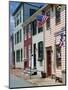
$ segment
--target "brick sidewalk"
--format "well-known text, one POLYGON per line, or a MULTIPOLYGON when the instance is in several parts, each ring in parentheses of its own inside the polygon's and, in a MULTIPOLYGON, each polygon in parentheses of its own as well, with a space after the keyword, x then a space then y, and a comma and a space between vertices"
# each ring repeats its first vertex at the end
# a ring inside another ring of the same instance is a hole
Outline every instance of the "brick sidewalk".
POLYGON ((38 77, 38 75, 33 76, 35 75, 31 76, 31 80, 30 77, 28 74, 24 74, 24 73, 23 69, 12 69, 11 68, 10 73, 18 77, 23 78, 23 79, 28 81, 32 83, 33 84, 38 85, 36 86, 49 85, 62 85, 64 83, 55 82, 55 79, 51 79, 50 77, 48 78, 44 78, 38 77))
POLYGON ((24 70, 22 69, 10 69, 10 73, 18 77, 22 78, 26 80, 30 78, 28 74, 24 74, 24 70))
POLYGON ((29 79, 28 81, 32 83, 32 84, 36 84, 38 86, 51 85, 62 85, 64 83, 55 82, 55 79, 47 78, 42 79, 44 78, 42 78, 38 78, 40 79, 29 79))

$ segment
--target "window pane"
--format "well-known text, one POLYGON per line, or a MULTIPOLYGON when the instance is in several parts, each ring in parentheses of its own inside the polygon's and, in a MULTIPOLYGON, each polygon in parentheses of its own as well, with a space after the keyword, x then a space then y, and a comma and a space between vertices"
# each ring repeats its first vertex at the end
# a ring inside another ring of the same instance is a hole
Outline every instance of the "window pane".
POLYGON ((19 43, 19 30, 17 33, 17 43, 19 43))
POLYGON ((42 32, 43 31, 43 27, 39 28, 38 29, 38 33, 42 32))
POLYGON ((47 13, 46 11, 46 16, 48 16, 48 18, 46 22, 47 31, 50 27, 50 11, 48 11, 47 13))
POLYGON ((22 32, 20 28, 20 43, 22 38, 22 32))
POLYGON ((21 50, 21 62, 22 60, 22 48, 21 50))
POLYGON ((36 33, 36 20, 32 22, 32 34, 35 35, 36 33))
POLYGON ((21 10, 20 12, 20 23, 21 21, 21 10))
POLYGON ((56 25, 59 21, 60 23, 60 9, 58 5, 56 8, 56 13, 55 11, 56 17, 56 25))
POLYGON ((19 62, 20 62, 20 50, 17 50, 16 53, 16 61, 19 62))
POLYGON ((45 15, 45 11, 43 9, 42 14, 43 15, 45 15))
POLYGON ((40 61, 43 60, 43 42, 42 41, 38 43, 38 57, 40 61))
POLYGON ((61 66, 61 49, 58 44, 57 46, 56 44, 56 63, 57 67, 61 66))
POLYGON ((17 26, 19 23, 19 19, 17 19, 17 26))
POLYGON ((15 35, 15 45, 16 43, 16 33, 15 35))

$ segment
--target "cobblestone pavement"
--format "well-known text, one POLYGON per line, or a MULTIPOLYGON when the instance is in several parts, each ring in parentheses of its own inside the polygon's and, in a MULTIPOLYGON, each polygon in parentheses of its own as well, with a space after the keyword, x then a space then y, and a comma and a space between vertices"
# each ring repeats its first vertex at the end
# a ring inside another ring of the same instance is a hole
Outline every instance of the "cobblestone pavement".
POLYGON ((28 74, 24 74, 23 71, 24 73, 23 69, 13 69, 9 71, 11 72, 10 73, 18 77, 22 78, 27 81, 31 83, 36 86, 42 86, 46 85, 44 86, 51 85, 63 85, 63 83, 55 82, 55 79, 51 79, 51 77, 45 78, 38 77, 37 75, 33 76, 35 75, 31 76, 31 80, 30 77, 28 74))

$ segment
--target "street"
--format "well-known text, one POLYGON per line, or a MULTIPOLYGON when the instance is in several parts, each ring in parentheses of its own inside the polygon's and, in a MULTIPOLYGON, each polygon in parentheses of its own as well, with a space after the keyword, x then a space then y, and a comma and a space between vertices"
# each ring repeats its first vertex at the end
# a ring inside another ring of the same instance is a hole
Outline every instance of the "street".
POLYGON ((27 81, 22 78, 14 76, 15 75, 10 75, 10 88, 14 88, 21 87, 27 87, 33 86, 35 85, 31 85, 33 84, 27 81))

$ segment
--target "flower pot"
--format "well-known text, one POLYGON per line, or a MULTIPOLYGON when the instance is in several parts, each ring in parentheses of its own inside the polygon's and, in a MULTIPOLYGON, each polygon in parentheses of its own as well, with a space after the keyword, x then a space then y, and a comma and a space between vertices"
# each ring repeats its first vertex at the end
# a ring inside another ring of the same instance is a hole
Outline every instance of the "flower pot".
POLYGON ((42 71, 41 72, 41 76, 42 78, 46 78, 46 73, 42 71))

